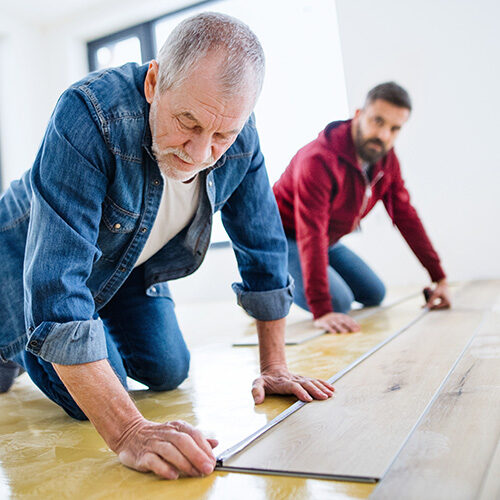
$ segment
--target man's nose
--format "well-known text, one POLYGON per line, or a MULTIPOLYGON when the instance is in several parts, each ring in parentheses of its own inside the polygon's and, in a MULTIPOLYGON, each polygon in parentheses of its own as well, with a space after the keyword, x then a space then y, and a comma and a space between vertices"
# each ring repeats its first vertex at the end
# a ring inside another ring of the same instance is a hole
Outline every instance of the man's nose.
POLYGON ((199 164, 203 163, 210 158, 211 154, 212 146, 212 142, 210 137, 203 137, 201 135, 189 140, 185 145, 184 148, 187 154, 188 154, 195 164, 199 164))
POLYGON ((391 136, 391 132, 389 128, 385 128, 385 127, 379 130, 378 138, 382 141, 382 142, 387 143, 390 141, 391 136))

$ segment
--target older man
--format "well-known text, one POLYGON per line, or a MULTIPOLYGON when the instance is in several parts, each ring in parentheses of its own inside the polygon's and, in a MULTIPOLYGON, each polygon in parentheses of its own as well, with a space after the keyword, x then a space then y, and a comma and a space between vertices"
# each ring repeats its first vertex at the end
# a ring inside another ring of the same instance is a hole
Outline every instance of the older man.
POLYGON ((184 422, 152 423, 141 415, 126 392, 127 375, 158 391, 174 389, 188 376, 189 354, 176 321, 167 281, 193 273, 201 263, 208 248, 213 212, 220 209, 225 227, 232 240, 243 282, 233 285, 240 305, 256 319, 260 339, 261 375, 253 384, 254 402, 261 403, 267 393, 291 393, 303 400, 325 399, 333 394, 329 383, 290 374, 284 356, 284 321, 293 297, 286 267, 286 243, 275 201, 269 185, 252 113, 262 85, 264 57, 258 40, 245 24, 227 16, 207 13, 186 20, 175 29, 159 53, 158 59, 145 66, 129 65, 94 73, 69 88, 58 101, 33 167, 7 191, 0 203, 0 241, 4 262, 0 318, 1 357, 22 364, 40 389, 75 419, 89 419, 124 464, 141 471, 153 471, 164 478, 211 473, 216 463, 211 449, 215 443, 184 422))
POLYGON ((385 294, 385 286, 363 260, 339 241, 341 237, 353 231, 378 201, 382 200, 391 218, 436 285, 429 295, 427 305, 432 308, 446 308, 451 304, 446 278, 438 257, 411 202, 401 174, 398 160, 393 148, 397 136, 410 115, 411 101, 407 91, 392 81, 375 86, 368 94, 363 108, 357 110, 352 120, 330 123, 320 134, 318 138, 299 150, 284 173, 273 188, 288 239, 289 251, 289 269, 296 285, 294 299, 298 305, 312 312, 316 325, 331 332, 359 331, 359 325, 345 313, 349 311, 354 300, 368 306, 380 304, 385 294))

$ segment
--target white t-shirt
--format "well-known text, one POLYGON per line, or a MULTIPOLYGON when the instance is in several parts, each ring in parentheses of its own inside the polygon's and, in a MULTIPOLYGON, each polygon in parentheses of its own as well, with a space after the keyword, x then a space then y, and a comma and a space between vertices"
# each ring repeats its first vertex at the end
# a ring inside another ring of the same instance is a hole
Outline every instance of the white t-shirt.
POLYGON ((194 216, 198 206, 199 196, 199 175, 189 183, 173 180, 163 176, 164 183, 164 187, 157 216, 145 245, 134 267, 136 267, 142 264, 157 252, 176 235, 183 229, 184 229, 194 216))

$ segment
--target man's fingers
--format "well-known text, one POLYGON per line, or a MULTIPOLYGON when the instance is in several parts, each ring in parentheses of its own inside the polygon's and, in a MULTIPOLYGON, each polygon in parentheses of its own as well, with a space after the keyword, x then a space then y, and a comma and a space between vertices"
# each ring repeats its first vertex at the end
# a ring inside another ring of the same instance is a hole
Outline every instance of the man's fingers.
POLYGON ((325 330, 326 332, 331 333, 337 333, 337 331, 332 325, 331 321, 321 320, 316 320, 313 325, 317 327, 317 328, 321 328, 325 330))
POLYGON ((171 431, 168 434, 168 439, 188 460, 201 474, 210 474, 213 470, 215 466, 215 459, 210 449, 210 457, 199 447, 191 436, 185 432, 171 431))
POLYGON ((344 321, 341 323, 342 327, 342 332, 340 333, 349 333, 353 331, 353 327, 348 321, 344 321))
POLYGON ((350 331, 353 332, 357 332, 361 330, 361 328, 359 324, 354 320, 350 318, 349 323, 350 331))
POLYGON ((305 402, 309 402, 313 400, 311 396, 299 383, 290 381, 283 389, 283 393, 293 394, 300 400, 305 402))
POLYGON ((329 322, 322 322, 315 325, 317 326, 324 329, 325 330, 329 333, 337 333, 337 331, 333 324, 329 322))
POLYGON ((301 384, 304 389, 315 399, 318 399, 323 400, 328 398, 329 394, 325 391, 321 390, 323 389, 319 387, 311 380, 307 380, 301 383, 301 384))
POLYGON ((449 302, 448 302, 444 300, 440 300, 442 301, 432 306, 433 311, 434 310, 437 310, 448 309, 450 306, 449 302))
POLYGON ((450 304, 446 297, 443 296, 438 294, 433 294, 429 299, 426 305, 432 310, 436 310, 449 308, 450 304))
POLYGON ((277 394, 293 394, 300 400, 306 402, 310 402, 314 399, 321 400, 327 399, 333 395, 335 389, 331 384, 322 380, 295 375, 288 373, 280 373, 275 375, 271 374, 267 374, 262 376, 254 382, 254 390, 256 387, 268 393, 277 394))
POLYGON ((253 382, 252 391, 252 395, 254 399, 254 404, 259 404, 263 402, 265 398, 264 380, 262 378, 258 378, 253 382))
POLYGON ((328 396, 332 396, 334 392, 334 387, 330 384, 321 380, 317 379, 311 379, 311 382, 322 391, 326 393, 328 396))
POLYGON ((316 382, 321 384, 326 388, 333 392, 335 391, 335 387, 327 381, 325 381, 321 379, 315 379, 316 382))
POLYGON ((314 325, 319 328, 323 328, 330 333, 341 333, 356 332, 360 330, 360 327, 358 323, 348 315, 341 313, 329 313, 315 320, 314 325))
POLYGON ((190 435, 198 446, 205 452, 209 459, 215 462, 215 458, 212 451, 212 447, 207 439, 203 436, 202 432, 192 426, 188 423, 183 421, 176 421, 172 423, 179 431, 184 432, 190 435))
POLYGON ((347 333, 361 330, 358 324, 347 315, 343 319, 339 320, 331 321, 330 324, 333 329, 332 333, 347 333))
POLYGON ((209 438, 207 440, 212 448, 213 448, 217 447, 219 443, 217 439, 209 438))
POLYGON ((339 333, 349 333, 350 331, 350 330, 345 324, 341 323, 337 323, 337 327, 336 325, 337 331, 339 333))
POLYGON ((139 462, 137 470, 142 471, 151 471, 160 476, 166 479, 171 479, 169 480, 177 479, 179 475, 178 471, 172 466, 167 463, 157 455, 154 453, 148 452, 143 455, 139 462))
POLYGON ((348 315, 343 315, 341 322, 344 328, 346 328, 348 332, 352 332, 359 331, 360 327, 358 323, 348 315))
POLYGON ((328 324, 331 333, 343 333, 344 331, 344 329, 341 323, 337 320, 330 320, 328 324))
POLYGON ((158 441, 153 444, 153 450, 158 456, 185 476, 195 477, 200 475, 203 473, 196 468, 195 468, 185 456, 177 449, 175 445, 170 442, 158 441))

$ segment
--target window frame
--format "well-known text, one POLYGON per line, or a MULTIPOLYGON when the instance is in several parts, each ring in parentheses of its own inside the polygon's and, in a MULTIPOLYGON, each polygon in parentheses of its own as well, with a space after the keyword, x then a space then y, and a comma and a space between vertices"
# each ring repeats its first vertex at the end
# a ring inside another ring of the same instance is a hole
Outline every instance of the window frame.
POLYGON ((87 52, 89 73, 98 70, 97 59, 97 51, 101 48, 132 37, 137 37, 140 43, 142 64, 155 58, 157 52, 155 32, 155 26, 159 21, 186 11, 221 0, 202 0, 184 7, 174 10, 145 22, 138 24, 96 39, 87 42, 87 52))

